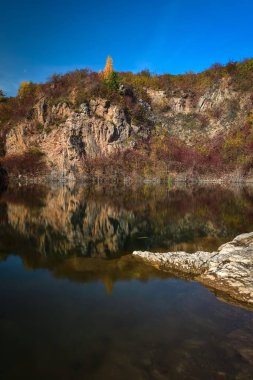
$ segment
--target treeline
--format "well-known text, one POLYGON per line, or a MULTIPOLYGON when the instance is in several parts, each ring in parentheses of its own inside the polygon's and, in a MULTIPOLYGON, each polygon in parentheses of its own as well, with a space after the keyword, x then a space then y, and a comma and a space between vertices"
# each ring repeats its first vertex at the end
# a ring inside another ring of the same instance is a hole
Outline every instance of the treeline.
MULTIPOLYGON (((35 84, 31 82, 22 82, 17 97, 11 98, 5 97, 3 91, 0 90, 0 128, 2 128, 10 121, 32 116, 32 109, 38 99, 44 96, 48 98, 52 104, 56 104, 65 102, 74 107, 86 102, 95 97, 100 97, 105 98, 128 109, 130 113, 135 114, 135 108, 139 108, 135 98, 140 97, 144 100, 149 101, 146 89, 151 88, 168 92, 179 90, 190 90, 194 92, 198 95, 223 78, 228 78, 232 87, 238 91, 253 91, 253 59, 248 59, 241 62, 230 62, 225 65, 215 64, 208 69, 200 73, 189 72, 184 74, 178 75, 165 74, 161 75, 151 74, 148 69, 136 74, 129 72, 124 72, 116 73, 111 65, 111 69, 105 78, 101 73, 94 72, 88 69, 76 70, 63 75, 54 74, 49 81, 43 84, 35 84), (125 90, 120 92, 120 85, 125 86, 125 90)), ((136 114, 140 113, 140 109, 136 109, 136 114)))
POLYGON ((229 78, 231 86, 236 90, 241 91, 253 91, 253 59, 246 59, 241 62, 230 62, 225 65, 217 64, 212 65, 210 68, 200 73, 188 72, 184 74, 174 75, 169 74, 157 75, 150 73, 147 69, 137 74, 134 74, 130 72, 124 73, 120 73, 124 83, 130 84, 136 88, 140 88, 147 87, 159 90, 169 91, 177 89, 180 90, 192 90, 198 94, 206 90, 211 86, 223 78, 229 78))

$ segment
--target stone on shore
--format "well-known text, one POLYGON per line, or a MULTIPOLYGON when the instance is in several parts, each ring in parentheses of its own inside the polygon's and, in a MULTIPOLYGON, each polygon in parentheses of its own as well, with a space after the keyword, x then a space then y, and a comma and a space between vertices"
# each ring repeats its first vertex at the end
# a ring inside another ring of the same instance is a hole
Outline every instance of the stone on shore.
POLYGON ((195 253, 177 252, 157 253, 137 251, 132 252, 134 256, 140 258, 161 270, 189 276, 211 288, 218 290, 237 301, 253 306, 253 232, 245 234, 239 235, 232 241, 222 245, 216 252, 207 252, 199 251, 195 253))

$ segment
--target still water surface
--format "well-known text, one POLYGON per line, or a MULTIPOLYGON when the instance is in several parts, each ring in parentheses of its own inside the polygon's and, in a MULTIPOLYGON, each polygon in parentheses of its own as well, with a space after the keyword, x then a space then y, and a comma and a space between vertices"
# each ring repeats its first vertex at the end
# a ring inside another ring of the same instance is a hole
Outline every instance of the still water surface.
POLYGON ((199 249, 212 250, 240 233, 253 231, 253 189, 223 189, 219 187, 185 188, 168 188, 164 186, 149 186, 137 188, 103 186, 92 188, 77 186, 72 188, 58 186, 53 188, 33 187, 11 189, 0 195, 0 379, 8 380, 53 379, 158 379, 186 380, 197 379, 253 379, 253 313, 237 306, 220 301, 214 294, 199 284, 170 276, 134 260, 130 254, 134 249, 160 250, 179 249, 190 251, 199 249))

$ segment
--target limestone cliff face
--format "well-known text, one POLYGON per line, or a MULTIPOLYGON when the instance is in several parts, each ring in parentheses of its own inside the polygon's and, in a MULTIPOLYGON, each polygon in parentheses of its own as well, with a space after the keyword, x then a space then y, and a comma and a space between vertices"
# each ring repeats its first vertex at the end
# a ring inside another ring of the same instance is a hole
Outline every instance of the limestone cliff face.
POLYGON ((111 105, 109 101, 102 99, 95 99, 90 101, 89 104, 81 104, 79 108, 74 110, 69 107, 66 103, 50 106, 45 99, 41 99, 34 110, 33 116, 33 120, 28 120, 17 125, 8 134, 6 140, 6 154, 8 155, 25 152, 30 149, 35 148, 45 153, 48 166, 52 173, 67 175, 76 175, 81 169, 82 159, 86 157, 91 158, 110 154, 117 151, 118 149, 122 150, 131 146, 130 139, 133 128, 128 120, 124 110, 115 105, 111 105))
POLYGON ((140 99, 136 100, 145 113, 149 126, 136 125, 122 107, 111 104, 108 100, 100 98, 94 98, 75 109, 66 103, 61 103, 54 105, 50 104, 50 100, 43 97, 38 101, 29 118, 14 126, 6 136, 6 154, 9 155, 24 152, 31 149, 36 149, 44 153, 49 173, 54 176, 77 177, 82 171, 83 159, 107 156, 113 153, 134 147, 136 137, 147 137, 154 127, 160 127, 171 135, 180 138, 183 142, 193 146, 214 138, 221 133, 226 133, 232 129, 240 128, 244 125, 247 115, 252 108, 252 95, 248 92, 239 92, 234 90, 231 85, 229 79, 225 78, 209 88, 205 92, 197 94, 190 90, 183 90, 159 91, 147 88, 149 103, 140 99))
POLYGON ((224 78, 220 83, 212 86, 207 90, 201 94, 197 94, 190 90, 181 91, 173 90, 169 92, 162 91, 148 90, 155 117, 157 123, 161 123, 172 135, 179 137, 188 144, 193 145, 202 140, 215 137, 220 133, 225 133, 231 129, 243 126, 247 115, 252 108, 252 101, 250 93, 239 93, 233 89, 228 78, 224 78))

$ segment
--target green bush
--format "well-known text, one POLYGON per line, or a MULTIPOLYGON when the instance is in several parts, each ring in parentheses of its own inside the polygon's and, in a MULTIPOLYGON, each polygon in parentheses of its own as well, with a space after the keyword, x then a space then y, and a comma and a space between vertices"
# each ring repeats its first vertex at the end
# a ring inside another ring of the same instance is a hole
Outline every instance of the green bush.
POLYGON ((111 90, 118 90, 119 88, 120 82, 120 78, 117 72, 113 71, 112 73, 108 75, 108 77, 104 79, 104 82, 107 87, 111 90))

